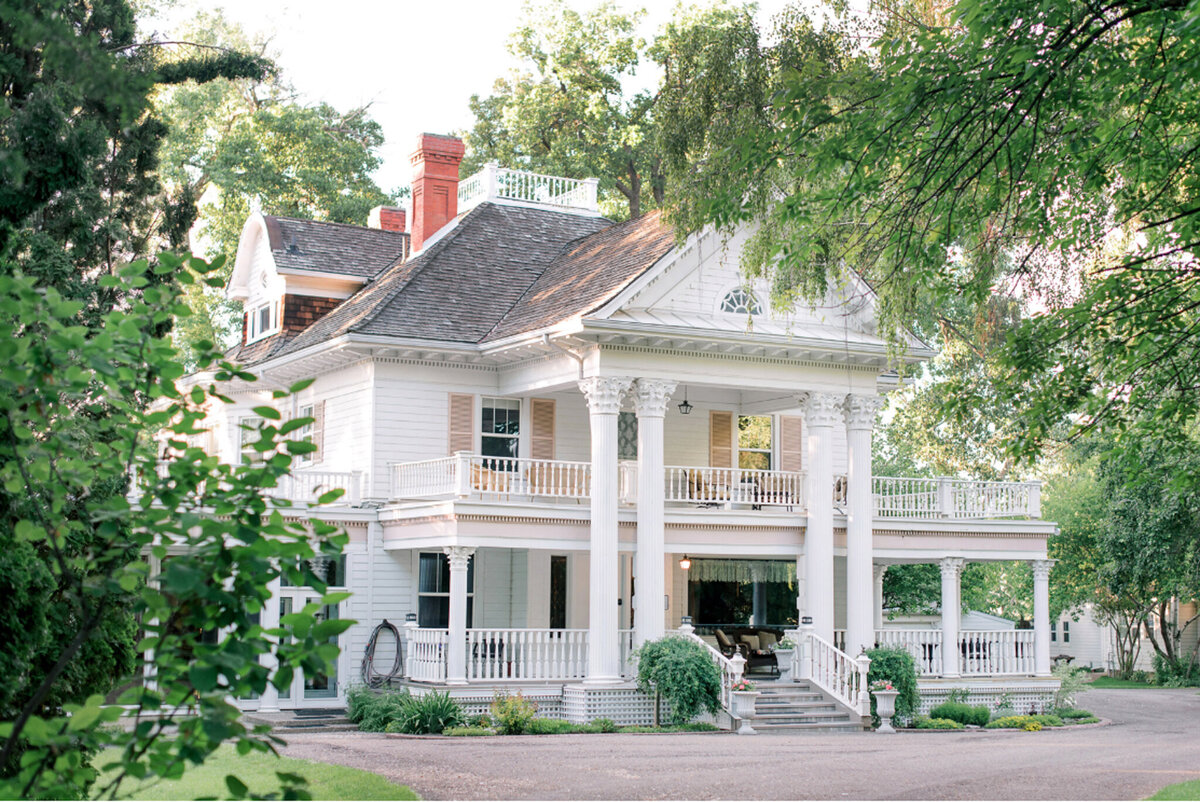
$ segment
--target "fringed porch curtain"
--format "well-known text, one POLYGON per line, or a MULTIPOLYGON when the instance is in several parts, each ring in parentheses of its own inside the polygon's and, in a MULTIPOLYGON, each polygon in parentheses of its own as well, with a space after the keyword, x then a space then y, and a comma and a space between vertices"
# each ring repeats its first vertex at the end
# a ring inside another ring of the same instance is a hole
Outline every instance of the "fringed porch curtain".
POLYGON ((693 558, 689 578, 694 581, 732 582, 742 583, 763 582, 785 582, 790 586, 794 586, 796 581, 796 565, 795 561, 773 560, 708 559, 693 558))

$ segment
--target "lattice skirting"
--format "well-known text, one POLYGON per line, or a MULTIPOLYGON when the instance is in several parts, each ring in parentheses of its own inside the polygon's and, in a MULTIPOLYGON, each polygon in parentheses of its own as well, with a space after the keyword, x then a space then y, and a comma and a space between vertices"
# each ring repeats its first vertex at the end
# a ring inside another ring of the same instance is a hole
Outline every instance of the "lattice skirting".
MULTIPOLYGON (((490 713, 495 692, 492 688, 462 687, 422 687, 414 684, 408 686, 408 690, 415 695, 432 692, 447 692, 460 706, 468 719, 490 713)), ((534 688, 510 687, 503 689, 513 695, 519 693, 537 705, 537 716, 544 718, 558 719, 562 717, 562 694, 557 686, 534 688)))
MULTIPOLYGON (((620 726, 643 725, 654 725, 654 699, 631 684, 625 684, 609 687, 596 687, 579 684, 563 686, 560 717, 572 723, 585 724, 599 718, 610 719, 620 726)), ((670 713, 668 705, 660 702, 660 721, 667 721, 670 713)))
POLYGON ((1023 714, 1032 711, 1040 713, 1052 708, 1054 696, 1060 684, 1057 679, 1016 678, 1012 679, 988 678, 955 680, 935 679, 919 679, 919 694, 918 715, 924 715, 947 699, 951 691, 959 688, 969 692, 965 702, 970 705, 986 704, 990 709, 995 709, 1005 695, 1014 712, 1023 714))

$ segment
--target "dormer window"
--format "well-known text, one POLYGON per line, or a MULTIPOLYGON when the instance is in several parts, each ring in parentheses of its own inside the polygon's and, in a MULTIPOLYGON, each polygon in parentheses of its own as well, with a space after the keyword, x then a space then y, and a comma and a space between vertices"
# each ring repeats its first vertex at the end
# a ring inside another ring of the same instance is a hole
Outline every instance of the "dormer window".
POLYGON ((762 311, 761 305, 753 293, 743 287, 737 287, 728 293, 723 300, 720 307, 722 312, 736 314, 760 315, 762 311))
POLYGON ((280 326, 279 301, 273 301, 253 307, 248 314, 248 321, 247 342, 253 342, 266 337, 279 331, 280 326))

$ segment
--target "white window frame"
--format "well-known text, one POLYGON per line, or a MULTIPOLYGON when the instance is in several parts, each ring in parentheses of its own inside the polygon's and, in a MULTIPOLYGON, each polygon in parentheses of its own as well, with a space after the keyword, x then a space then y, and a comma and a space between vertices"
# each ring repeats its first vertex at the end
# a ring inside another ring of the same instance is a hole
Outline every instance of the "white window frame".
MULTIPOLYGON (((418 626, 425 628, 430 628, 420 621, 421 598, 445 598, 448 602, 450 595, 449 585, 444 591, 421 591, 420 558, 425 555, 435 556, 439 557, 439 573, 441 568, 442 561, 448 560, 448 556, 442 552, 414 549, 414 571, 416 594, 416 602, 414 610, 418 617, 418 626)), ((468 626, 473 627, 478 613, 474 603, 478 593, 479 574, 476 563, 478 552, 472 556, 468 569, 468 575, 471 579, 466 596, 470 603, 467 608, 470 610, 468 626)))
POLYGON ((281 324, 280 317, 280 304, 278 300, 274 300, 256 305, 248 312, 247 329, 247 343, 258 341, 278 332, 281 324), (267 328, 262 328, 260 323, 263 311, 267 311, 268 323, 267 328))
POLYGON ((265 455, 250 447, 251 442, 256 442, 259 438, 257 430, 264 424, 264 418, 256 415, 247 415, 237 418, 237 456, 238 464, 242 464, 242 458, 249 455, 251 464, 257 464, 263 461, 265 455))
POLYGON ((776 465, 774 449, 777 427, 777 421, 774 415, 744 415, 738 414, 735 420, 735 431, 737 463, 737 467, 741 469, 741 462, 740 457, 741 453, 756 453, 767 454, 767 470, 774 470, 776 465), (767 448, 743 448, 740 443, 740 419, 745 418, 759 418, 767 418, 770 422, 770 432, 771 442, 767 448))
POLYGON ((730 288, 721 295, 717 307, 718 312, 723 314, 746 315, 754 316, 761 315, 765 312, 765 305, 755 292, 750 288, 742 285, 738 285, 730 288), (726 309, 727 304, 739 294, 733 309, 726 309))
MULTIPOLYGON (((301 442, 313 443, 315 429, 315 403, 299 404, 297 417, 310 419, 309 423, 296 430, 294 440, 301 442)), ((298 462, 302 464, 312 464, 315 459, 316 451, 298 455, 298 462)))
POLYGON ((511 457, 488 457, 492 459, 518 459, 522 453, 521 434, 526 428, 524 417, 524 405, 521 399, 496 396, 481 396, 479 410, 478 425, 480 454, 485 454, 484 443, 488 438, 512 440, 516 445, 514 453, 511 457), (484 409, 490 406, 494 407, 496 401, 516 403, 518 429, 516 433, 508 434, 483 431, 483 421, 484 409))

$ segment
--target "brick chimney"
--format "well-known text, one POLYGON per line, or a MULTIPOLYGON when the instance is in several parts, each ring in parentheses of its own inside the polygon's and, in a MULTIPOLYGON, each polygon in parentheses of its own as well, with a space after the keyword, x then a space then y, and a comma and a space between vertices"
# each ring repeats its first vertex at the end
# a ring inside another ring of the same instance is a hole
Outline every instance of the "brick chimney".
POLYGON ((413 167, 412 192, 413 218, 411 232, 411 247, 414 252, 423 249, 424 242, 457 216, 459 167, 465 151, 463 141, 455 137, 424 133, 418 137, 417 148, 410 158, 413 167))
POLYGON ((393 232, 403 232, 406 227, 406 210, 400 207, 378 206, 370 210, 368 220, 368 227, 393 232))

